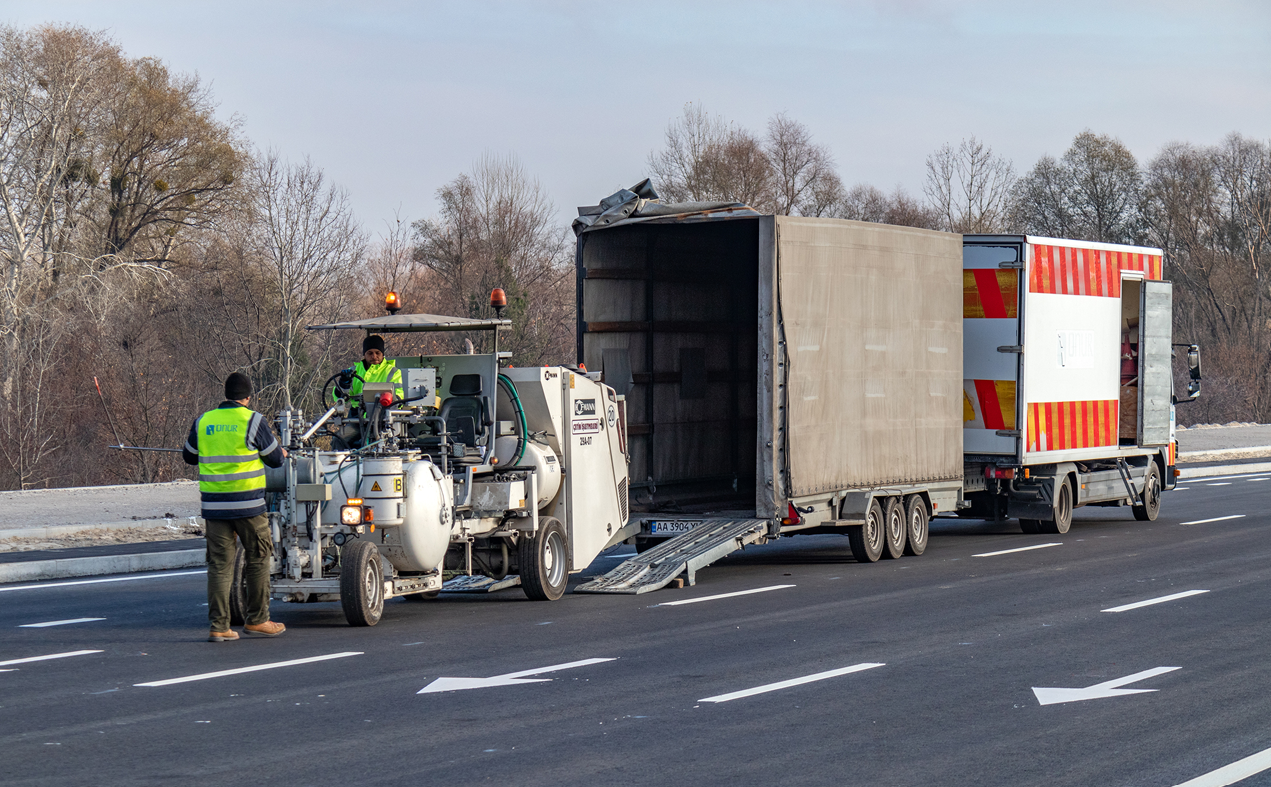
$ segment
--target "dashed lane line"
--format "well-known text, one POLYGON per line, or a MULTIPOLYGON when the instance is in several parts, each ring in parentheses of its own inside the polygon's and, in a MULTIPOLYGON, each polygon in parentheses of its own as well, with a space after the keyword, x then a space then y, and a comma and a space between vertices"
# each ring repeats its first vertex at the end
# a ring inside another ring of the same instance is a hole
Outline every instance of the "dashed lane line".
POLYGON ((1236 519, 1245 517, 1247 515, 1241 514, 1237 515, 1232 515, 1185 522, 1179 523, 1182 525, 1192 525, 1209 523, 1236 519))
POLYGON ((1177 785, 1175 787, 1226 787, 1263 772, 1271 768, 1271 749, 1267 749, 1177 785))
POLYGON ((1160 597, 1101 610, 1102 612, 1117 613, 1162 603, 1210 592, 1209 590, 1196 589, 1160 597))
POLYGON ((186 576, 206 573, 206 568, 201 570, 140 574, 106 578, 21 585, 8 587, 0 587, 1 592, 51 588, 92 584, 186 576))
POLYGON ((12 665, 22 664, 77 656, 104 652, 101 650, 79 650, 77 651, 65 652, 10 660, 0 661, 0 667, 6 667, 12 665))
POLYGON ((747 595, 788 588, 797 587, 791 583, 740 591, 661 603, 654 606, 673 606, 689 604, 727 598, 747 595))
POLYGON ((988 557, 1027 551, 1063 545, 1061 541, 1043 544, 985 553, 975 554, 971 557, 988 557))
POLYGON ((105 620, 107 619, 103 617, 86 617, 80 618, 34 623, 24 624, 17 626, 23 628, 42 628, 105 620))
POLYGON ((333 654, 298 659, 206 673, 143 683, 132 684, 137 687, 159 687, 253 672, 305 664, 360 655, 365 652, 342 652, 333 654))
POLYGON ((748 689, 701 699, 699 702, 721 703, 756 695, 780 690, 803 684, 824 680, 831 678, 884 666, 884 663, 862 663, 847 667, 818 673, 775 683, 763 685, 748 689))

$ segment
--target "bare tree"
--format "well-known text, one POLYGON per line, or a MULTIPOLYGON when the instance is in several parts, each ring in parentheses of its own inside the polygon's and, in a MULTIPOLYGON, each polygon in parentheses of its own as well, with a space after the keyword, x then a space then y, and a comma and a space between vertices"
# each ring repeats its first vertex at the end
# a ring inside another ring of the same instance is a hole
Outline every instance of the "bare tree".
POLYGON ((834 191, 834 184, 841 184, 835 170, 833 158, 828 149, 814 142, 811 133, 805 125, 779 113, 769 120, 765 148, 772 170, 773 211, 782 215, 821 215, 825 209, 826 195, 834 191))
POLYGON ((1141 234, 1140 205, 1142 198, 1142 176, 1135 158, 1125 146, 1112 137, 1097 135, 1087 130, 1077 135, 1069 149, 1059 161, 1045 155, 1016 185, 1014 190, 1011 223, 1020 230, 1040 235, 1113 243, 1135 243, 1141 234))
POLYGON ((738 202, 746 204, 763 213, 775 213, 774 194, 774 170, 762 141, 747 131, 733 127, 725 137, 708 148, 700 165, 705 177, 706 189, 705 198, 713 201, 738 202))
POLYGON ((924 190, 930 206, 940 217, 944 229, 965 233, 998 232, 1005 228, 1011 191, 1015 178, 1012 165, 1009 161, 993 153, 989 147, 973 136, 962 141, 956 150, 947 143, 927 158, 924 190))
POLYGON ((726 141, 732 128, 721 117, 711 115, 701 106, 690 102, 684 106, 681 116, 668 124, 665 134, 665 147, 660 151, 649 154, 648 164, 661 195, 668 202, 704 201, 714 199, 714 185, 704 163, 711 151, 718 150, 726 141))
POLYGON ((898 186, 889 196, 874 186, 862 184, 855 186, 844 194, 832 215, 840 218, 930 229, 940 229, 942 218, 898 186))

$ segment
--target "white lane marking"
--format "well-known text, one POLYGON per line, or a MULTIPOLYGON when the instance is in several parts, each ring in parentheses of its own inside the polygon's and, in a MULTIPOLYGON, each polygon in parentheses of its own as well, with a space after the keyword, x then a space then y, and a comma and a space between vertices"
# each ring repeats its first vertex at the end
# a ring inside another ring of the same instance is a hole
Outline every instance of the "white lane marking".
POLYGON ((1188 487, 1176 487, 1172 490, 1165 490, 1168 491, 1185 491, 1189 489, 1188 487))
POLYGON ((700 699, 699 702, 720 703, 818 681, 884 666, 884 663, 862 663, 854 665, 779 682, 760 686, 735 692, 700 699))
POLYGON ((102 650, 77 650, 79 651, 66 652, 4 661, 0 661, 0 666, 6 666, 27 663, 71 657, 103 652, 102 650))
POLYGON ((741 591, 712 595, 708 596, 662 603, 653 606, 671 606, 682 605, 759 593, 780 589, 797 587, 792 584, 783 584, 781 585, 771 586, 741 591))
POLYGON ((1175 787, 1225 787, 1253 776, 1271 768, 1271 749, 1267 749, 1177 785, 1175 787))
POLYGON ((1024 547, 985 553, 975 554, 971 557, 988 557, 1027 551, 1056 546, 1062 545, 1062 542, 1049 543, 1024 547))
POLYGON ((61 620, 27 624, 23 624, 17 627, 30 628, 40 628, 65 625, 87 622, 99 621, 107 619, 102 617, 88 617, 86 618, 81 618, 61 620))
POLYGON ((200 674, 144 683, 132 684, 137 687, 158 687, 214 678, 311 663, 360 655, 365 652, 342 652, 339 653, 252 666, 200 674))
POLYGON ((1183 525, 1194 525, 1229 520, 1246 517, 1241 513, 1240 515, 1233 515, 1179 523, 1183 525))
POLYGON ((23 585, 8 587, 0 587, 0 592, 59 587, 103 583, 127 581, 184 576, 207 573, 205 568, 200 570, 164 573, 143 574, 109 578, 23 585))
POLYGON ((1083 688, 1045 688, 1033 687, 1033 691, 1040 705, 1046 705, 1122 696, 1133 694, 1155 692, 1157 689, 1123 689, 1119 687, 1180 669, 1180 667, 1159 667, 1083 688))
POLYGON ((442 677, 435 680, 417 692, 418 694, 512 685, 535 682, 549 682, 553 679, 527 678, 525 676, 576 668, 616 660, 616 658, 591 658, 578 661, 527 670, 484 678, 462 678, 442 677))
POLYGON ((1201 590, 1197 589, 1146 600, 1101 610, 1103 612, 1109 612, 1113 613, 1126 611, 1179 599, 1210 592, 1209 590, 1201 590))
POLYGON ((1220 482, 1216 483, 1206 483, 1205 486, 1222 486, 1231 485, 1231 482, 1220 482))

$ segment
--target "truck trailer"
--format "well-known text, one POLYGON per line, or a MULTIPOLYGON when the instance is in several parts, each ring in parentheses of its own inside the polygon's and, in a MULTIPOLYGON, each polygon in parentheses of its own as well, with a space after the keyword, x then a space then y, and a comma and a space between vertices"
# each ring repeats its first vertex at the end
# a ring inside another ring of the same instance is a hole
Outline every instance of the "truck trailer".
POLYGON ((655 590, 743 546, 795 534, 844 533, 859 562, 922 554, 933 516, 1016 517, 1025 532, 1066 532, 1076 505, 1131 505, 1139 518, 1156 518, 1162 489, 1174 486, 1174 460, 1169 283, 1161 280, 1161 251, 1018 236, 976 236, 853 221, 764 215, 739 204, 662 205, 646 182, 579 211, 577 251, 577 357, 626 400, 635 558, 577 591, 639 593, 655 590))

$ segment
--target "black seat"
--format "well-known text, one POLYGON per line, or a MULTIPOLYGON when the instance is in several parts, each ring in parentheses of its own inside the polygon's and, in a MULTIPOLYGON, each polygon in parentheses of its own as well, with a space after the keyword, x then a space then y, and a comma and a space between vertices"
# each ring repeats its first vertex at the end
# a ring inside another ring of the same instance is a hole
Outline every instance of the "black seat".
POLYGON ((486 413, 485 399, 482 395, 482 383, 480 374, 457 374, 451 379, 449 389, 450 397, 443 401, 439 414, 446 424, 446 430, 451 434, 451 442, 460 443, 476 449, 479 437, 484 436, 490 423, 486 413))

